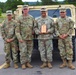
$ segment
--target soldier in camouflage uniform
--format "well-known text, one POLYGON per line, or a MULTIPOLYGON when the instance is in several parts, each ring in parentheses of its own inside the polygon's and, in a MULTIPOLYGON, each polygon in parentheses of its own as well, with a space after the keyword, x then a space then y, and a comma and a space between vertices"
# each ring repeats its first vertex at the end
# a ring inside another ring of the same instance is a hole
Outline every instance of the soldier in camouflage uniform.
POLYGON ((74 25, 74 23, 70 18, 66 16, 66 9, 65 8, 61 8, 60 11, 60 17, 56 20, 56 24, 55 27, 56 33, 59 39, 58 42, 59 49, 60 51, 60 55, 63 62, 62 66, 61 64, 60 67, 61 68, 66 67, 67 65, 67 61, 68 59, 68 67, 72 69, 76 69, 75 68, 72 63, 73 56, 72 43, 72 37, 71 39, 74 25))
POLYGON ((39 49, 41 57, 41 59, 43 63, 40 67, 43 68, 45 67, 52 68, 51 61, 52 63, 52 55, 53 45, 52 40, 54 31, 54 27, 53 23, 54 23, 53 19, 47 15, 48 13, 46 7, 42 7, 41 10, 41 16, 37 18, 36 19, 36 25, 34 29, 36 34, 38 35, 38 39, 39 49), (43 25, 45 25, 45 29, 44 28, 42 29, 46 30, 46 32, 41 32, 42 30, 41 29, 43 25))
POLYGON ((17 47, 16 44, 17 46, 16 41, 15 31, 15 27, 16 23, 15 20, 12 19, 12 12, 13 11, 10 10, 6 11, 7 17, 7 18, 4 22, 1 28, 1 31, 4 42, 4 50, 6 54, 5 56, 6 62, 6 66, 5 64, 4 68, 9 68, 10 67, 11 55, 11 49, 12 51, 12 55, 14 64, 14 68, 18 68, 18 64, 16 63, 18 63, 17 56, 18 55, 17 51, 17 47))
POLYGON ((29 9, 27 5, 23 5, 23 9, 22 10, 23 14, 22 15, 18 17, 17 21, 16 34, 17 37, 19 41, 20 57, 20 61, 22 65, 22 69, 25 69, 27 67, 32 68, 33 66, 29 63, 31 62, 31 58, 33 47, 33 34, 32 36, 33 30, 34 19, 29 13, 28 15, 29 9))

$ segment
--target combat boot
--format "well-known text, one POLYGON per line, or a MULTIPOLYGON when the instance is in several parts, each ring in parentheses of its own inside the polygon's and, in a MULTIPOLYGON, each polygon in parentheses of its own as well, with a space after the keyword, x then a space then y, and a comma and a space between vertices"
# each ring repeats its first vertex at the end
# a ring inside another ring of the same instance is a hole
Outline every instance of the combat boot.
POLYGON ((26 66, 29 68, 33 68, 33 67, 29 62, 25 64, 27 65, 26 66))
POLYGON ((63 68, 67 66, 67 62, 66 59, 62 59, 63 63, 63 64, 60 65, 60 68, 63 68))
POLYGON ((4 67, 2 68, 6 69, 10 67, 10 63, 6 63, 4 67))
POLYGON ((48 68, 50 68, 51 70, 52 66, 50 62, 49 61, 47 64, 48 68))
POLYGON ((16 69, 18 68, 18 64, 16 62, 14 65, 15 70, 16 69))
POLYGON ((45 68, 47 65, 44 61, 43 64, 39 67, 41 68, 45 68))
POLYGON ((68 67, 73 70, 75 69, 75 67, 72 63, 72 60, 69 60, 68 63, 68 67))
POLYGON ((26 68, 25 64, 22 64, 22 69, 26 69, 26 68))

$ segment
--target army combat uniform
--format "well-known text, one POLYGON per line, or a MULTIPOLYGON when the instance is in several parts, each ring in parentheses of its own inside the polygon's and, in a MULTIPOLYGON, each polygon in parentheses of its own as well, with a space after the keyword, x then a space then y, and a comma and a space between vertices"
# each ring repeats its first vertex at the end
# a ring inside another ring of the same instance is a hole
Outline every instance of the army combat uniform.
MULTIPOLYGON (((52 18, 48 16, 47 16, 44 18, 40 16, 41 17, 36 18, 36 25, 34 29, 36 34, 38 35, 38 40, 39 48, 41 59, 43 63, 44 64, 40 67, 43 68, 44 68, 44 67, 52 62, 52 55, 53 45, 52 41, 54 29, 54 25, 53 24, 54 22, 52 18), (50 32, 48 33, 40 34, 42 25, 46 25, 47 32, 50 32), (47 63, 48 63, 48 64, 47 65, 47 63)), ((45 7, 42 7, 41 9, 41 13, 42 11, 46 12, 47 11, 45 7)), ((52 64, 51 66, 48 68, 52 68, 52 64)))
MULTIPOLYGON (((32 36, 33 30, 34 19, 29 13, 27 16, 23 16, 23 13, 19 18, 18 16, 17 23, 16 31, 16 35, 18 39, 18 40, 22 40, 25 42, 20 43, 22 42, 19 42, 20 56, 20 61, 22 65, 26 64, 24 65, 29 67, 32 68, 31 64, 30 66, 29 66, 25 63, 30 63, 31 62, 31 58, 33 47, 33 34, 32 36)), ((27 8, 29 7, 24 7, 27 8)), ((24 66, 23 69, 25 68, 24 66)))
MULTIPOLYGON (((15 33, 15 27, 16 23, 15 20, 11 19, 9 22, 8 19, 6 19, 3 24, 1 28, 1 31, 4 42, 4 50, 6 54, 5 57, 7 65, 6 63, 5 68, 8 68, 7 63, 10 67, 11 55, 11 51, 12 49, 12 54, 14 65, 15 66, 16 65, 15 69, 16 68, 18 68, 17 63, 18 63, 17 56, 18 55, 17 50, 16 38, 15 33), (8 39, 12 39, 12 41, 10 42, 5 41, 8 39)), ((7 13, 7 15, 12 15, 11 12, 12 14, 11 10, 8 10, 7 13)))
MULTIPOLYGON (((62 68, 64 67, 68 65, 67 64, 66 60, 68 60, 68 64, 71 69, 74 69, 74 66, 72 65, 73 55, 72 42, 72 35, 74 24, 74 23, 70 18, 66 16, 65 18, 59 17, 56 21, 55 29, 56 31, 57 36, 59 37, 60 35, 67 34, 68 36, 64 39, 59 38, 58 41, 58 47, 60 51, 60 55, 62 60, 63 60, 63 64, 59 67, 62 68)), ((65 9, 61 9, 60 12, 66 12, 65 9)))

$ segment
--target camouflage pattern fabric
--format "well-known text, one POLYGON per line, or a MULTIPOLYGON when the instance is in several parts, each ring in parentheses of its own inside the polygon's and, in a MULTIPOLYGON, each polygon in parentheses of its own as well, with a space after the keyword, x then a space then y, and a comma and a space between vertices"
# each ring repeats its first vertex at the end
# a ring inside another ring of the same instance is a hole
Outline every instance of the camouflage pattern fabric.
POLYGON ((64 59, 65 58, 68 60, 72 60, 73 58, 73 52, 72 47, 73 49, 72 44, 72 33, 74 28, 72 27, 74 27, 74 23, 70 18, 66 16, 67 17, 63 18, 59 17, 56 21, 55 29, 56 31, 56 35, 58 36, 63 34, 67 34, 68 36, 64 39, 60 39, 59 37, 58 44, 59 48, 61 57, 64 59))
POLYGON ((15 33, 15 27, 16 23, 13 19, 10 21, 9 21, 6 19, 3 23, 2 27, 1 28, 2 38, 3 36, 4 42, 4 50, 6 54, 5 58, 6 60, 6 62, 10 62, 11 60, 11 49, 12 51, 12 55, 14 63, 17 63, 18 62, 17 57, 17 53, 18 55, 17 50, 16 38, 15 33), (13 39, 13 41, 8 43, 8 42, 5 41, 8 39, 13 39))
POLYGON ((38 41, 39 45, 39 49, 41 57, 41 60, 44 62, 52 62, 52 51, 53 49, 52 40, 40 40, 38 41))
POLYGON ((18 16, 17 22, 16 31, 16 35, 18 39, 19 40, 23 40, 24 42, 23 43, 19 42, 20 56, 20 60, 21 64, 23 64, 27 62, 31 62, 31 58, 33 47, 33 37, 32 33, 33 33, 34 19, 31 15, 29 15, 25 17, 22 15, 19 17, 18 16))
POLYGON ((54 22, 53 19, 50 17, 48 16, 45 18, 40 17, 36 18, 36 24, 34 28, 35 32, 38 36, 39 52, 40 50, 41 60, 44 62, 48 62, 46 61, 51 62, 52 62, 52 54, 53 46, 51 45, 53 45, 52 41, 54 30, 54 24, 53 26, 54 22), (40 35, 41 29, 41 27, 44 23, 46 25, 47 31, 49 33, 41 34, 40 35))
POLYGON ((31 40, 27 40, 29 41, 25 41, 22 43, 19 42, 20 55, 20 60, 21 64, 23 64, 27 62, 31 62, 31 58, 33 47, 33 41, 31 40))
POLYGON ((38 39, 52 39, 53 38, 54 28, 54 24, 53 26, 54 22, 53 19, 50 17, 48 16, 45 18, 40 17, 36 18, 36 24, 34 26, 35 33, 38 35, 38 39), (44 24, 45 24, 47 28, 47 32, 49 33, 46 34, 40 34, 41 30, 41 26, 44 24))

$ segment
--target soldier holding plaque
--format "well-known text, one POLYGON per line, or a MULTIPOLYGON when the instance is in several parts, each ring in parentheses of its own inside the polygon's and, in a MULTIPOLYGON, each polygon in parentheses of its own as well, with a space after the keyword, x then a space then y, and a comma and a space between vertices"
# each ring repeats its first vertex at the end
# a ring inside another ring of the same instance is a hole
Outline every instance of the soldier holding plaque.
POLYGON ((52 18, 48 16, 48 12, 46 8, 47 7, 43 7, 40 9, 41 15, 41 16, 37 18, 36 19, 36 24, 34 29, 36 34, 38 35, 38 40, 39 48, 41 59, 41 61, 44 63, 39 67, 44 68, 45 67, 52 68, 51 61, 52 63, 52 54, 53 46, 52 41, 54 30, 54 25, 53 24, 54 22, 52 18))

